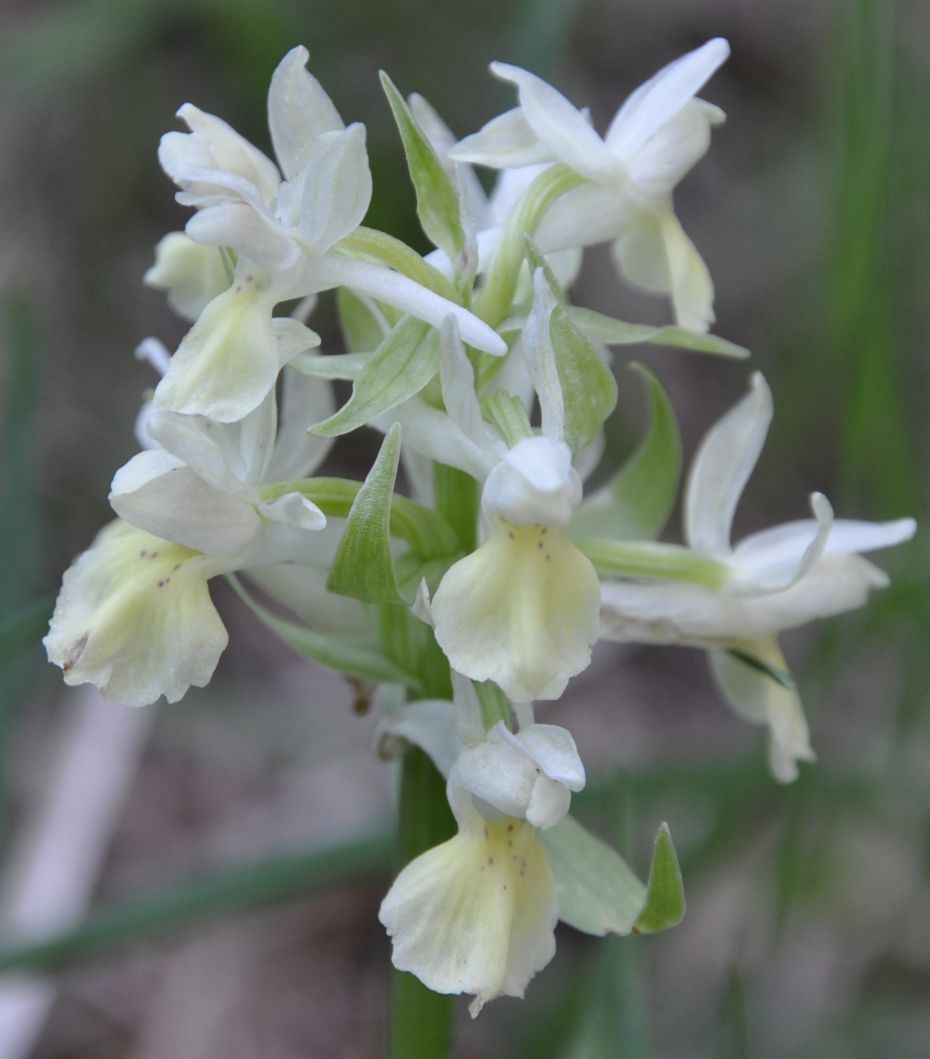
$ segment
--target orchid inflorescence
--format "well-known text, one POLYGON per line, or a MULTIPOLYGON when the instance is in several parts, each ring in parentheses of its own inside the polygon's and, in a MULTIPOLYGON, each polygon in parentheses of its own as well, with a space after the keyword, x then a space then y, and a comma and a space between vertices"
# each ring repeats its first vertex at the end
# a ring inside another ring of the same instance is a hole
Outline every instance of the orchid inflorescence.
POLYGON ((385 76, 384 88, 403 141, 423 231, 436 249, 423 256, 396 238, 362 226, 372 191, 363 124, 345 124, 296 47, 271 77, 267 111, 275 162, 220 119, 185 103, 178 113, 190 131, 165 134, 158 158, 194 215, 160 242, 146 278, 192 326, 172 356, 153 338, 139 348, 161 376, 136 423, 142 451, 115 473, 109 500, 117 516, 67 571, 44 645, 70 685, 91 682, 116 702, 139 706, 207 685, 229 638, 208 592, 208 580, 224 574, 253 613, 289 643, 349 677, 388 686, 374 741, 387 759, 421 747, 444 776, 458 834, 408 863, 380 906, 397 966, 437 992, 473 994, 472 1013, 499 994, 517 996, 554 954, 557 919, 594 934, 643 932, 673 923, 683 908, 656 908, 654 897, 679 872, 667 830, 659 831, 648 885, 567 813, 586 773, 569 731, 534 720, 534 701, 556 699, 588 665, 597 639, 704 647, 716 682, 736 713, 767 728, 772 772, 787 783, 813 755, 803 710, 777 642, 780 631, 860 605, 888 579, 860 554, 906 541, 916 529, 910 518, 883 524, 836 520, 824 495, 811 496, 812 515, 730 542, 733 515, 773 416, 771 392, 760 374, 751 376, 748 395, 709 430, 693 459, 683 495, 684 543, 658 541, 677 498, 682 446, 670 401, 654 373, 637 364, 652 418, 640 445, 606 484, 585 496, 584 482, 597 467, 617 394, 608 346, 653 343, 737 359, 747 351, 712 334, 713 288, 707 268, 673 212, 673 189, 704 153, 723 112, 695 96, 730 52, 717 38, 675 61, 631 94, 601 137, 586 114, 534 74, 495 62, 492 73, 517 89, 517 105, 458 142, 422 96, 405 100, 385 76), (626 323, 569 302, 584 247, 607 242, 623 279, 670 299, 675 321, 663 327, 626 323), (385 437, 365 482, 317 475, 335 438, 368 426, 385 437), (348 352, 324 354, 307 321, 327 290, 334 290, 348 352), (352 382, 350 400, 337 409, 332 380, 352 382), (499 172, 487 197, 472 165, 499 172), (402 462, 411 496, 394 492, 402 462))

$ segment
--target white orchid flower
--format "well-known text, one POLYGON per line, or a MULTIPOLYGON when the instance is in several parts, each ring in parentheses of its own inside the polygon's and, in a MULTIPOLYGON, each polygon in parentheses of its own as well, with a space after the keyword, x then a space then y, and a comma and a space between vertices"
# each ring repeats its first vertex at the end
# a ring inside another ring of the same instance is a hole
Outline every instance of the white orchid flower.
POLYGON ((678 222, 672 207, 672 190, 707 150, 711 127, 725 119, 721 109, 693 97, 729 54, 728 42, 717 38, 673 62, 632 93, 614 117, 604 139, 595 132, 586 116, 555 89, 521 67, 493 62, 492 73, 518 87, 519 106, 492 120, 479 132, 462 140, 450 153, 454 159, 501 169, 562 162, 583 177, 586 183, 560 197, 546 215, 536 237, 544 252, 614 240, 615 260, 628 280, 649 290, 671 295, 677 321, 684 327, 705 331, 713 321, 713 286, 704 262, 678 222))
POLYGON ((50 660, 62 667, 67 684, 94 683, 112 700, 140 706, 163 696, 175 702, 191 687, 206 685, 227 642, 226 632, 210 598, 206 582, 219 574, 282 562, 312 562, 334 546, 325 540, 323 512, 295 491, 266 500, 261 487, 268 482, 290 480, 319 465, 329 442, 306 433, 302 410, 328 388, 294 372, 285 389, 285 416, 275 444, 276 414, 273 395, 253 414, 235 425, 221 425, 202 418, 155 412, 147 418, 148 437, 163 446, 139 453, 115 475, 109 500, 121 519, 102 530, 92 546, 67 570, 45 642, 50 660))
POLYGON ((454 803, 459 831, 455 837, 417 857, 401 871, 382 903, 378 917, 392 938, 394 967, 414 973, 428 988, 440 993, 470 993, 475 997, 468 1010, 474 1018, 486 1002, 502 995, 522 997, 531 978, 551 960, 555 953, 554 929, 559 917, 554 875, 534 829, 527 821, 505 817, 486 821, 468 800, 454 803))
POLYGON ((309 53, 301 46, 287 53, 272 77, 268 100, 269 125, 281 172, 273 162, 220 119, 186 103, 178 112, 191 132, 171 132, 163 136, 158 154, 163 168, 181 189, 177 201, 197 209, 185 230, 196 243, 233 249, 240 257, 235 284, 210 303, 181 346, 158 392, 158 407, 187 414, 201 414, 226 423, 241 418, 257 407, 273 386, 281 365, 319 341, 304 328, 302 348, 294 348, 293 333, 282 338, 270 316, 275 304, 344 285, 438 326, 450 314, 457 318, 465 342, 497 356, 507 352, 503 339, 473 314, 389 268, 349 257, 338 245, 361 224, 370 202, 371 186, 363 124, 345 126, 323 89, 304 67, 309 53))
MULTIPOLYGON (((790 522, 750 535, 731 547, 731 525, 739 499, 760 454, 772 416, 771 393, 761 374, 754 374, 749 393, 709 431, 695 457, 685 493, 684 527, 686 543, 696 552, 717 561, 723 574, 718 590, 693 584, 605 582, 602 586, 602 636, 611 640, 684 644, 714 648, 735 648, 781 671, 785 664, 775 639, 781 631, 863 605, 871 589, 887 585, 886 574, 858 554, 898 544, 912 537, 916 527, 912 519, 875 523, 833 519, 831 506, 820 493, 810 498, 815 518, 790 522)), ((711 666, 727 698, 742 715, 771 727, 770 755, 776 776, 787 782, 797 776, 796 760, 812 760, 806 724, 797 694, 730 655, 713 653, 711 666)))
POLYGON ((501 720, 485 735, 472 684, 453 674, 457 711, 449 702, 416 702, 385 719, 380 728, 381 735, 398 735, 425 748, 448 775, 447 793, 458 825, 457 836, 416 858, 400 873, 383 902, 378 916, 393 940, 393 963, 398 969, 410 971, 435 992, 474 994, 470 1012, 474 1018, 486 1002, 502 995, 522 997, 531 978, 554 956, 558 902, 554 874, 534 829, 557 825, 566 815, 571 791, 584 787, 584 770, 570 734, 561 727, 533 724, 531 710, 515 734, 501 720))
POLYGON ((564 727, 536 723, 530 703, 517 706, 518 728, 514 731, 501 719, 486 731, 472 682, 453 670, 454 704, 444 700, 420 700, 386 715, 375 729, 374 741, 383 755, 385 742, 399 737, 425 750, 451 787, 477 799, 483 815, 491 817, 496 813, 528 820, 536 828, 547 829, 560 823, 568 813, 572 794, 585 788, 585 771, 571 734, 564 727))
POLYGON ((570 540, 566 527, 582 499, 582 483, 565 440, 561 391, 548 346, 548 321, 554 304, 543 280, 522 341, 542 406, 542 433, 524 437, 509 447, 485 423, 476 393, 472 367, 450 324, 444 330, 441 378, 446 414, 427 408, 423 402, 391 414, 404 424, 406 442, 432 450, 433 458, 461 468, 483 482, 481 505, 488 535, 478 549, 453 565, 442 578, 431 605, 436 638, 453 668, 475 680, 494 680, 515 703, 560 696, 570 678, 587 667, 598 631, 599 582, 592 565, 570 540))
POLYGON ((209 303, 230 286, 230 278, 218 247, 198 244, 183 232, 171 232, 161 239, 155 249, 155 262, 145 273, 143 279, 146 285, 166 292, 168 301, 174 312, 193 323, 209 303))

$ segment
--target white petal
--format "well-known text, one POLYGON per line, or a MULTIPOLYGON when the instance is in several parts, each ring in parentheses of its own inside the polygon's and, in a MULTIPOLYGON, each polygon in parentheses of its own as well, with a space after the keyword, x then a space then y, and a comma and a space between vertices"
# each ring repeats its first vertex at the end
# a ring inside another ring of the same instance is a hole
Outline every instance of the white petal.
POLYGON ((218 170, 238 176, 257 187, 265 202, 270 202, 276 193, 280 178, 277 168, 271 160, 246 140, 222 119, 202 111, 188 102, 178 110, 177 114, 193 132, 191 139, 207 146, 212 163, 218 170))
POLYGON ((389 740, 399 738, 424 750, 446 779, 462 751, 462 745, 457 734, 454 706, 446 700, 419 700, 408 704, 384 716, 375 727, 372 738, 372 744, 382 756, 389 749, 389 740))
POLYGON ((149 434, 159 446, 219 490, 233 494, 242 491, 245 471, 237 444, 238 434, 234 424, 218 424, 204 417, 154 410, 149 419, 149 434))
POLYGON ((432 602, 436 638, 454 668, 475 680, 495 680, 513 702, 523 702, 560 696, 569 678, 587 667, 598 630, 599 588, 597 576, 589 561, 574 547, 563 529, 540 527, 519 527, 494 518, 488 539, 478 550, 452 566, 442 580, 432 602))
POLYGON ((454 160, 506 170, 555 161, 555 157, 550 147, 541 141, 528 122, 522 107, 517 107, 498 116, 490 121, 478 132, 464 138, 451 149, 450 155, 454 160))
POLYGON ((570 732, 560 726, 533 723, 522 727, 512 738, 516 740, 550 779, 564 785, 568 790, 576 792, 582 790, 585 784, 585 770, 570 732))
POLYGON ((532 761, 522 748, 493 737, 493 728, 487 739, 463 749, 449 777, 450 786, 459 786, 506 816, 524 818, 532 797, 534 787, 539 775, 532 761))
POLYGON ((452 669, 450 674, 453 691, 453 700, 456 710, 456 725, 459 741, 464 746, 471 745, 482 741, 485 737, 485 729, 481 705, 473 682, 458 671, 452 669))
POLYGON ((506 452, 489 474, 482 493, 482 508, 488 516, 499 515, 510 521, 524 525, 565 527, 581 502, 581 482, 571 463, 571 453, 566 443, 539 436, 523 439, 506 452))
POLYGON ((495 331, 469 311, 438 295, 405 276, 386 267, 352 259, 334 254, 326 255, 325 262, 313 263, 313 269, 318 291, 337 286, 345 286, 393 306, 439 328, 449 314, 456 319, 461 339, 467 344, 492 355, 503 356, 507 353, 507 345, 495 331))
MULTIPOLYGON (((643 216, 641 204, 635 201, 623 185, 585 184, 570 190, 558 198, 546 212, 536 233, 536 242, 543 252, 549 254, 555 251, 595 245, 614 239, 630 230, 631 226, 643 216)), ((644 284, 631 274, 627 277, 651 290, 657 288, 644 284)), ((667 290, 667 284, 659 289, 667 290)))
POLYGON ((217 572, 202 556, 116 521, 99 533, 91 548, 80 556, 66 572, 48 632, 43 641, 51 661, 62 668, 65 682, 71 685, 92 682, 111 700, 127 705, 147 705, 163 695, 172 703, 181 698, 190 686, 206 686, 229 637, 209 597, 206 579, 217 572))
POLYGON ((691 548, 710 555, 726 556, 730 549, 730 533, 736 506, 760 454, 772 416, 771 393, 761 373, 752 375, 750 393, 715 424, 705 437, 694 458, 686 487, 684 507, 685 536, 691 548))
POLYGON ((297 263, 301 250, 295 240, 270 217, 257 211, 250 205, 238 202, 224 202, 198 210, 188 221, 185 230, 190 239, 211 248, 228 246, 255 264, 273 271, 282 271, 297 263))
POLYGON ((542 434, 546 437, 558 441, 563 440, 565 427, 565 411, 563 394, 550 334, 551 315, 557 304, 541 267, 533 273, 533 304, 522 335, 522 348, 540 404, 542 434))
POLYGON ((639 192, 651 200, 659 201, 671 193, 679 182, 706 152, 710 144, 710 129, 724 120, 725 116, 720 109, 701 100, 692 100, 686 104, 678 114, 659 128, 628 162, 629 174, 639 192))
POLYGON ((887 586, 888 578, 877 567, 855 554, 822 557, 802 579, 784 591, 756 596, 728 596, 690 585, 606 583, 602 586, 601 637, 621 642, 676 643, 704 646, 731 644, 741 640, 770 636, 824 617, 854 609, 864 604, 870 590, 887 586))
POLYGON ((558 91, 531 73, 513 65, 497 62, 491 64, 492 71, 497 77, 515 84, 518 89, 520 104, 528 123, 537 136, 550 150, 554 156, 584 176, 596 182, 613 179, 618 174, 618 165, 610 151, 583 115, 558 91))
POLYGON ((302 354, 308 353, 320 345, 321 340, 318 334, 296 319, 291 317, 277 317, 272 320, 272 325, 278 352, 279 365, 283 367, 302 354))
POLYGON ((426 579, 422 578, 418 587, 414 600, 411 606, 411 613, 421 621, 432 628, 433 624, 431 602, 429 588, 426 579))
POLYGON ((715 38, 693 51, 670 63, 632 93, 615 116, 606 136, 607 145, 618 157, 630 158, 663 124, 671 119, 689 102, 729 55, 729 44, 721 38, 715 38))
POLYGON ((473 831, 462 831, 454 838, 415 859, 399 875, 382 904, 378 915, 393 940, 393 963, 396 968, 413 972, 428 988, 441 993, 470 993, 476 995, 470 1011, 475 1017, 484 1003, 500 995, 522 997, 529 980, 555 955, 554 928, 558 917, 555 885, 549 865, 530 824, 503 819, 473 831))
MULTIPOLYGON (((752 723, 768 725, 769 731, 769 760, 774 777, 781 783, 792 782, 798 777, 798 761, 814 762, 817 758, 810 745, 808 725, 797 693, 784 687, 762 672, 724 652, 713 651, 708 656, 714 677, 731 707, 741 716, 752 723)), ((785 661, 776 641, 749 643, 746 650, 777 668, 787 672, 785 661)))
POLYGON ((326 517, 319 507, 301 494, 296 492, 284 494, 272 501, 259 504, 259 513, 267 519, 307 531, 318 531, 326 525, 326 517))
POLYGON ((154 404, 156 408, 188 414, 200 414, 220 422, 233 422, 243 418, 260 404, 274 387, 281 364, 272 318, 272 309, 276 296, 259 288, 246 278, 213 300, 187 335, 172 358, 168 371, 155 390, 154 404))
POLYGON ((268 121, 275 152, 286 178, 293 179, 303 168, 318 136, 323 133, 340 130, 345 126, 329 97, 316 79, 305 68, 309 55, 305 46, 296 46, 287 53, 273 73, 268 94, 268 121))
POLYGON ((298 225, 300 237, 305 246, 314 253, 322 253, 361 224, 371 199, 372 185, 365 143, 365 127, 355 122, 343 131, 326 133, 319 137, 299 178, 301 192, 298 225))
POLYGON ((272 456, 264 476, 264 481, 277 482, 304 477, 314 472, 324 461, 335 439, 309 433, 306 427, 329 417, 335 410, 335 400, 331 384, 326 380, 312 377, 288 368, 282 375, 282 406, 279 429, 272 456))
POLYGON ((843 519, 834 521, 824 554, 828 556, 867 552, 882 549, 908 541, 914 536, 917 526, 915 519, 904 518, 892 521, 879 523, 843 519))
POLYGON ((159 537, 217 558, 231 558, 247 547, 259 528, 259 519, 252 505, 238 497, 220 491, 168 454, 155 450, 148 450, 137 455, 115 474, 109 498, 114 511, 128 522, 159 537))
POLYGON ((155 247, 155 263, 144 274, 143 281, 147 286, 166 291, 169 304, 181 316, 193 322, 210 301, 229 286, 229 280, 219 251, 216 247, 199 245, 183 232, 172 232, 162 238, 155 247))
POLYGON ((449 415, 434 408, 421 399, 412 398, 372 421, 368 424, 385 433, 397 422, 403 426, 404 446, 415 450, 432 460, 464 471, 480 481, 487 477, 489 462, 488 454, 459 428, 449 415))
POLYGON ((660 231, 667 261, 670 280, 670 290, 676 321, 681 326, 699 332, 706 332, 715 319, 713 308, 714 287, 708 270, 697 249, 685 233, 673 212, 669 211, 660 218, 660 231))
POLYGON ((553 780, 546 776, 539 776, 533 788, 532 796, 525 812, 526 821, 542 831, 556 826, 565 819, 570 809, 571 797, 569 789, 564 785, 553 780))
POLYGON ((810 503, 816 519, 789 524, 752 537, 748 546, 742 541, 735 550, 730 560, 734 575, 726 590, 735 594, 783 591, 801 579, 819 559, 823 553, 833 524, 833 511, 824 494, 814 493, 810 503))
POLYGON ((443 399, 448 415, 465 436, 488 458, 483 478, 497 457, 488 426, 484 420, 476 391, 474 370, 460 339, 454 318, 449 318, 443 323, 441 335, 440 381, 443 399))

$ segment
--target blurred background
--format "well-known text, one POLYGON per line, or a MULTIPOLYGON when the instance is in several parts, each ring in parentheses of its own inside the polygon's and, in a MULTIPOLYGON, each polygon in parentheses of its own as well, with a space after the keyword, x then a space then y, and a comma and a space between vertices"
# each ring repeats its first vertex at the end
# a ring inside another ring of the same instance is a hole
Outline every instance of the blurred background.
MULTIPOLYGON (((728 112, 709 153, 677 193, 678 211, 717 282, 717 333, 749 347, 775 393, 776 421, 738 517, 737 534, 803 515, 810 490, 825 490, 841 517, 927 519, 930 302, 930 9, 924 0, 724 0, 638 4, 621 0, 483 0, 447 7, 416 0, 66 0, 4 0, 0 38, 0 347, 0 1059, 288 1059, 302 1055, 362 1059, 384 1054, 389 948, 375 915, 389 880, 389 778, 368 749, 371 723, 347 683, 273 642, 218 584, 213 591, 232 638, 212 685, 172 706, 126 711, 64 686, 38 647, 63 570, 106 520, 111 473, 137 450, 131 425, 151 372, 131 352, 150 333, 174 347, 185 327, 141 281, 158 237, 185 221, 154 153, 179 104, 191 99, 267 149, 264 107, 269 74, 286 50, 300 41, 345 119, 366 122, 376 193, 368 221, 422 247, 398 138, 375 73, 384 67, 404 93, 423 92, 459 135, 473 131, 512 99, 485 69, 495 57, 526 65, 556 84, 603 128, 624 96, 663 64, 715 34, 729 38, 734 54, 702 94, 728 112)), ((681 858, 690 908, 683 925, 659 937, 594 941, 560 927, 558 957, 532 984, 526 1002, 498 1001, 473 1024, 459 1004, 458 1055, 532 1058, 925 1057, 930 1053, 930 711, 930 559, 925 534, 879 561, 894 580, 866 609, 784 638, 821 760, 788 789, 769 779, 761 732, 736 720, 717 696, 699 651, 601 647, 558 710, 545 713, 574 731, 592 780, 576 811, 644 872, 658 822, 669 820, 681 858)), ((689 452, 709 425, 744 392, 750 366, 649 348, 635 350, 670 388, 689 452)), ((575 299, 628 320, 664 321, 666 305, 621 289, 604 253, 588 257, 575 299)), ((607 451, 621 460, 642 427, 641 397, 621 355, 616 358, 622 408, 607 451)), ((339 450, 337 472, 363 473, 376 447, 374 436, 339 450)), ((340 341, 326 306, 317 326, 331 351, 340 341)))

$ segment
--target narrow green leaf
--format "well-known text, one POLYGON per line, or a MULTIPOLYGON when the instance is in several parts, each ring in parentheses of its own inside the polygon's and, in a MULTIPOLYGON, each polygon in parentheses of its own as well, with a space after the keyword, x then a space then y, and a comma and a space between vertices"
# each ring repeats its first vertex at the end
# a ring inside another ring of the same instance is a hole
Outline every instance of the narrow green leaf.
POLYGON ((651 540, 658 537, 665 525, 675 503, 681 471, 682 447, 675 413, 665 391, 655 376, 641 364, 632 364, 632 368, 639 374, 645 386, 650 406, 650 424, 646 434, 638 447, 607 485, 587 498, 572 520, 572 531, 580 535, 631 540, 651 540))
POLYGON ((276 614, 252 598, 237 577, 230 575, 227 579, 236 594, 263 623, 293 649, 327 667, 351 676, 380 683, 415 683, 415 678, 390 661, 375 645, 352 637, 326 635, 276 614))
POLYGON ((635 928, 636 933, 654 933, 677 925, 684 917, 686 905, 680 868, 668 826, 664 822, 660 827, 656 837, 647 888, 646 900, 636 921, 635 928))
MULTIPOLYGON (((406 497, 395 494, 391 503, 390 518, 390 533, 407 541, 413 551, 422 559, 431 559, 449 556, 458 550, 457 538, 453 529, 441 514, 406 497)), ((290 492, 299 492, 315 503, 328 517, 346 518, 363 484, 356 481, 339 478, 320 477, 276 483, 262 489, 262 500, 271 501, 290 492)))
POLYGON ((565 421, 565 441, 575 453, 594 440, 603 423, 613 411, 617 402, 617 385, 612 372, 581 328, 574 323, 569 313, 564 294, 554 273, 530 236, 525 236, 525 244, 528 261, 534 273, 540 268, 557 303, 550 317, 549 334, 564 405, 565 421))
POLYGON ((568 311, 574 322, 591 340, 609 345, 624 345, 644 343, 683 349, 738 359, 744 359, 750 355, 747 349, 720 337, 672 325, 659 327, 625 322, 587 308, 571 307, 568 311))
POLYGON ((571 817, 566 817, 560 824, 538 833, 555 876, 560 919, 583 932, 599 936, 631 933, 644 906, 647 889, 617 852, 585 829, 571 817))
POLYGON ((440 358, 438 333, 427 324, 407 315, 391 330, 365 364, 354 384, 352 396, 346 404, 332 416, 310 428, 315 433, 326 436, 342 435, 358 428, 400 404, 420 391, 438 371, 440 358))
POLYGON ((411 179, 416 193, 418 216, 424 232, 435 246, 445 251, 454 263, 466 244, 461 219, 459 199, 453 183, 428 139, 420 127, 403 98, 386 73, 381 71, 381 82, 401 136, 411 179))
POLYGON ((372 603, 400 602, 401 598, 397 583, 390 543, 390 521, 393 492, 399 461, 401 442, 401 427, 396 423, 386 436, 376 460, 352 504, 343 537, 333 562, 327 585, 330 591, 372 603))
POLYGON ((617 384, 609 367, 605 364, 588 338, 572 321, 564 305, 556 305, 550 320, 550 331, 565 408, 565 441, 574 452, 584 448, 594 440, 603 423, 613 411, 617 402, 617 384))
POLYGON ((384 318, 380 318, 376 308, 366 300, 360 297, 347 288, 341 286, 337 292, 336 301, 340 326, 348 351, 353 354, 371 353, 377 349, 385 335, 386 325, 384 318))

